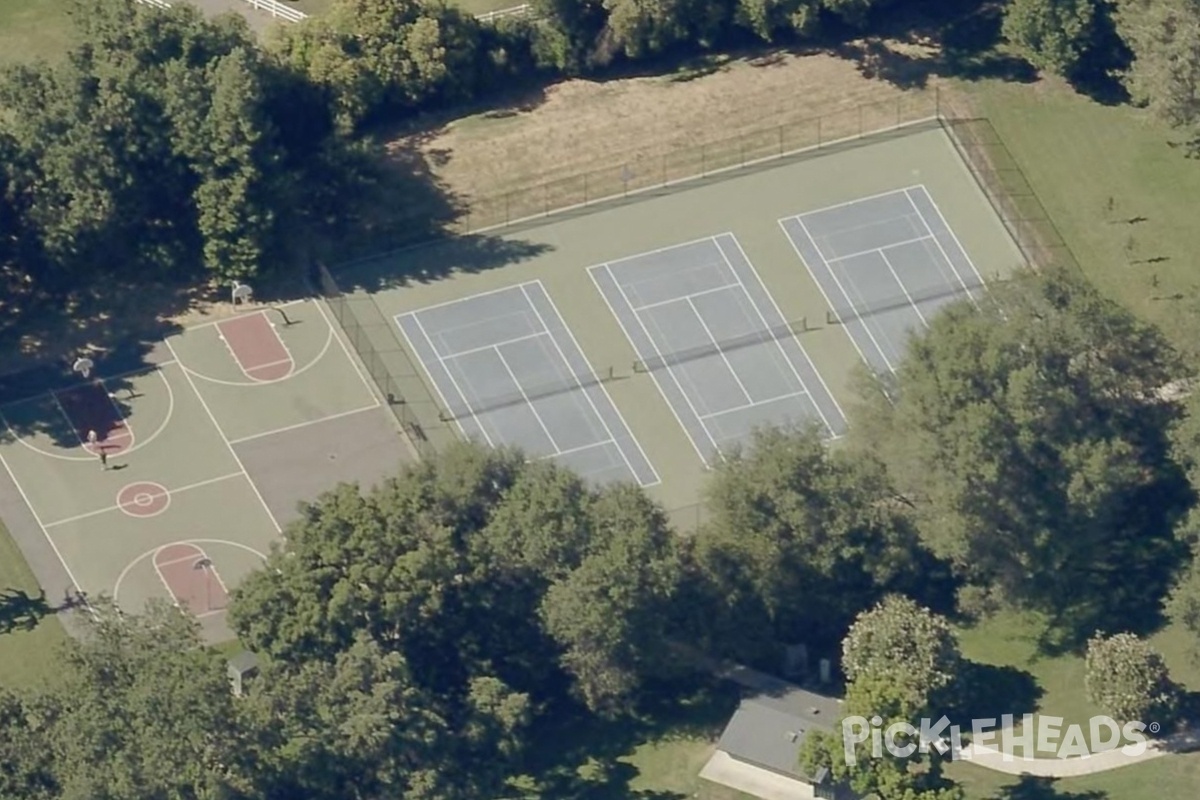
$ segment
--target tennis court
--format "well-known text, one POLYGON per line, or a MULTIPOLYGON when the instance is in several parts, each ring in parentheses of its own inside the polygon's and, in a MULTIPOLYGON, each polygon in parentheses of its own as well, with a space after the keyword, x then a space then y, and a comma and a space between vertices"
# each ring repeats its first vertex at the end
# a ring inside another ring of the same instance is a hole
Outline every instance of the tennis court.
POLYGON ((441 398, 445 417, 456 421, 465 436, 496 446, 518 446, 531 456, 555 458, 596 483, 632 480, 643 486, 658 484, 659 478, 609 396, 597 375, 574 339, 540 281, 532 281, 397 315, 395 320, 441 398))
POLYGON ((728 233, 590 267, 589 273, 639 358, 637 369, 649 373, 703 461, 710 466, 721 453, 746 442, 756 428, 817 424, 827 437, 839 436, 846 428, 844 415, 797 339, 805 324, 787 322, 733 235, 728 233))
POLYGON ((779 220, 781 225, 832 310, 829 321, 842 323, 863 359, 878 373, 892 372, 900 362, 910 335, 926 326, 940 308, 951 302, 982 296, 984 281, 924 186, 912 186, 779 220))

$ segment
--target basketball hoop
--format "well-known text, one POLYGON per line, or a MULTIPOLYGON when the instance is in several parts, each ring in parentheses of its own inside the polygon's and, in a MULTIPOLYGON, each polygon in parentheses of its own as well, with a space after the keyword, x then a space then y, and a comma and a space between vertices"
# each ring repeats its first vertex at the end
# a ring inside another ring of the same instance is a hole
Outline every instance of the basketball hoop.
POLYGON ((247 284, 239 282, 234 282, 231 292, 231 296, 233 305, 245 305, 250 303, 253 297, 253 290, 251 286, 247 284))
POLYGON ((94 362, 89 358, 85 356, 77 359, 72 366, 72 370, 76 373, 81 375, 85 380, 89 379, 94 367, 94 362))

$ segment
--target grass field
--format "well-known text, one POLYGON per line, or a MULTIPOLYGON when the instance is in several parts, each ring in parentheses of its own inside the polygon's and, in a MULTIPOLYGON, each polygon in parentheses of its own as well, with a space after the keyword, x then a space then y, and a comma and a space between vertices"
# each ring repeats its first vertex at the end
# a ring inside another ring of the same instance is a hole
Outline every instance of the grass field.
MULTIPOLYGON (((0 522, 0 686, 19 688, 38 684, 47 676, 55 674, 55 652, 66 639, 65 631, 55 615, 23 614, 20 609, 25 597, 35 601, 41 596, 38 585, 11 537, 0 522)), ((53 598, 45 598, 47 602, 53 602, 53 598)))
POLYGON ((19 63, 41 57, 50 58, 63 51, 69 41, 70 31, 65 0, 0 0, 0 65, 19 63))

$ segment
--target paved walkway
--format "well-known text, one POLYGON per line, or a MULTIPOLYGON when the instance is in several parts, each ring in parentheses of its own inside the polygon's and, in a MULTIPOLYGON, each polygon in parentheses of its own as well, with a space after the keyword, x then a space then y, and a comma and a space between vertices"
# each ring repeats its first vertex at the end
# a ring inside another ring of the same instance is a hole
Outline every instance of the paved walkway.
POLYGON ((995 748, 969 745, 962 749, 961 759, 987 769, 1008 774, 1058 778, 1084 775, 1108 771, 1152 760, 1176 753, 1190 752, 1200 749, 1200 730, 1193 730, 1162 739, 1149 742, 1139 755, 1127 755, 1121 748, 1080 757, 1064 758, 1030 758, 1007 755, 995 748))

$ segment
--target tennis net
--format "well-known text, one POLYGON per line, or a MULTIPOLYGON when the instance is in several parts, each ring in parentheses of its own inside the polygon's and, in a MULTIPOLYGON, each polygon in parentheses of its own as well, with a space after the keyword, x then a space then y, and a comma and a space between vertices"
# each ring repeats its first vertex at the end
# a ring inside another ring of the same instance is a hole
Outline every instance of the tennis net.
POLYGON ((595 375, 566 377, 532 387, 522 386, 516 390, 502 393, 490 394, 480 397, 463 398, 462 402, 439 411, 439 417, 444 422, 454 421, 508 408, 532 403, 536 401, 608 383, 617 377, 613 366, 593 370, 595 375))
POLYGON ((985 288, 983 283, 974 283, 965 285, 942 285, 926 290, 905 294, 863 306, 854 306, 832 309, 826 312, 826 324, 843 324, 890 311, 936 301, 947 303, 968 299, 985 288))
POLYGON ((744 348, 785 339, 809 331, 806 317, 800 319, 769 328, 755 330, 749 333, 714 341, 691 348, 687 348, 665 354, 659 354, 647 359, 636 360, 633 364, 634 373, 647 373, 666 368, 713 355, 732 352, 744 348))

